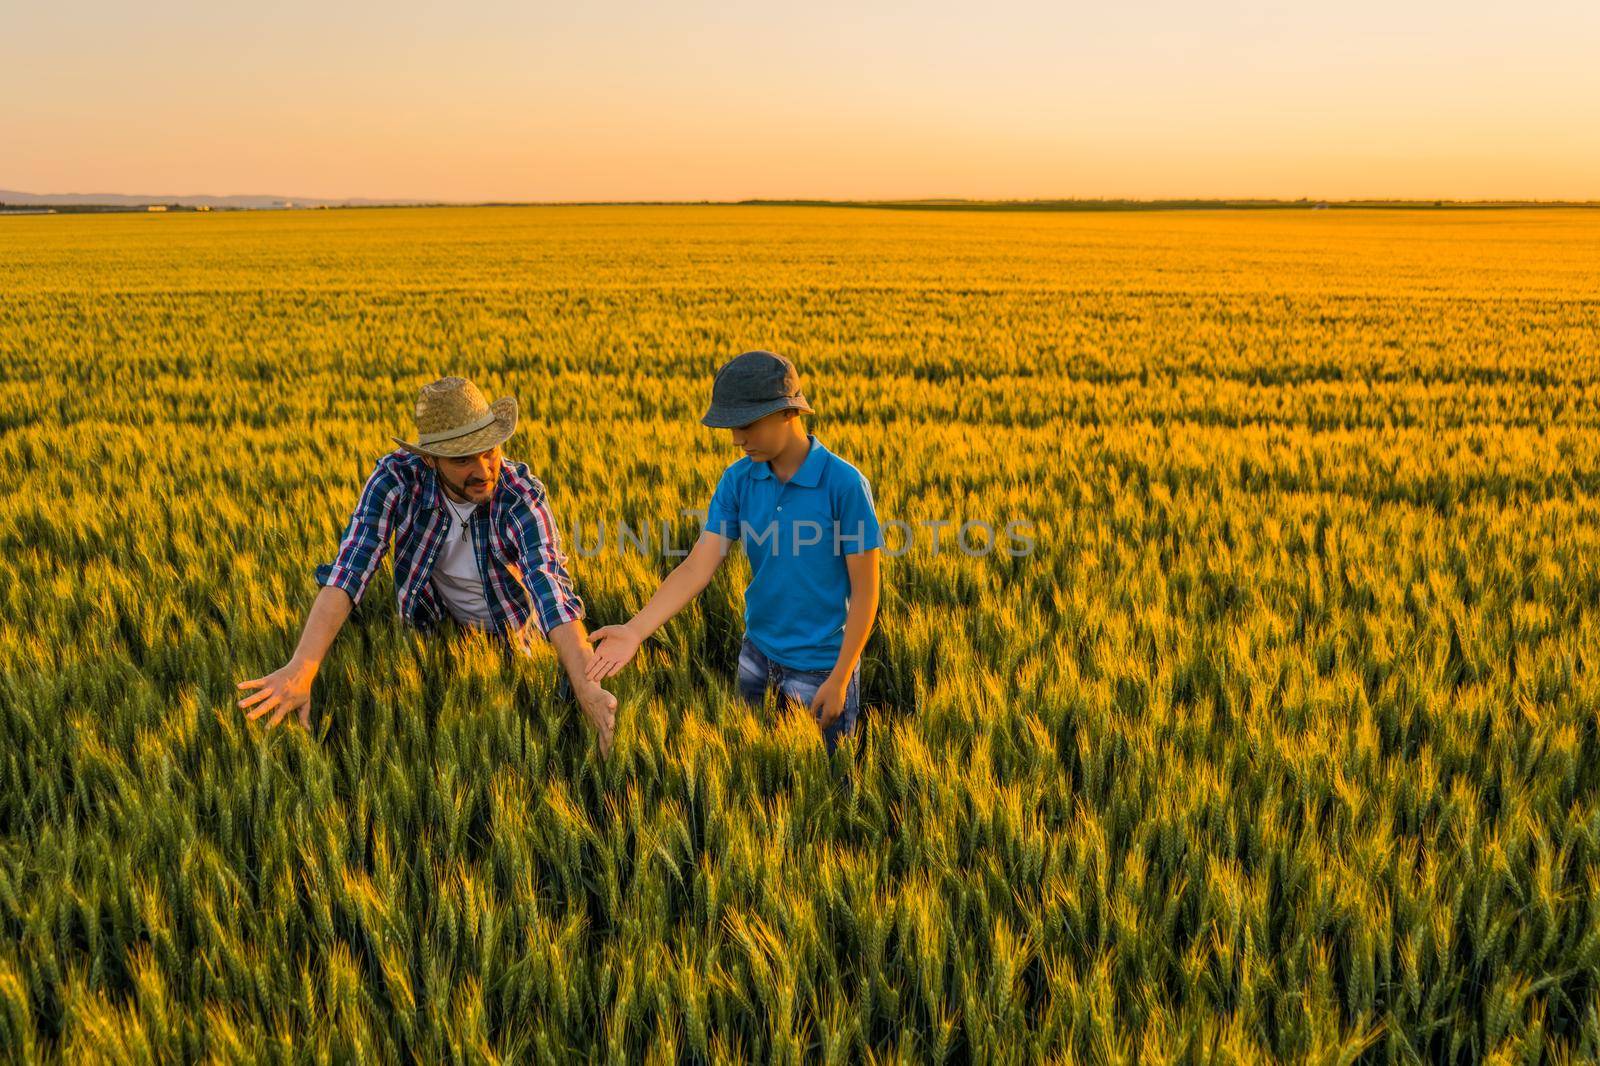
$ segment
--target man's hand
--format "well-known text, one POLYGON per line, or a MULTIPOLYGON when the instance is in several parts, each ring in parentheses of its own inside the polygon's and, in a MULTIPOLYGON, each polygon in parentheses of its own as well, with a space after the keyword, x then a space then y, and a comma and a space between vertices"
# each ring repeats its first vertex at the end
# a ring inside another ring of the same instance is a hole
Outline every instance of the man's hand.
POLYGON ((590 681, 596 683, 619 672, 633 657, 642 643, 641 639, 628 624, 602 627, 589 635, 595 649, 584 675, 590 681))
POLYGON ((238 682, 237 689, 258 688, 257 692, 240 700, 237 705, 241 708, 257 705, 245 716, 250 720, 256 720, 269 711, 275 712, 266 724, 269 728, 276 725, 291 711, 298 711, 301 724, 309 727, 312 685, 318 669, 317 665, 292 659, 288 664, 264 677, 238 682))
POLYGON ((845 683, 837 681, 830 677, 815 693, 810 703, 810 711, 822 728, 829 728, 840 716, 844 708, 846 688, 845 683))
POLYGON ((587 680, 577 688, 576 695, 582 709, 599 735, 600 750, 603 757, 609 756, 613 738, 617 702, 615 696, 595 683, 587 680))
POLYGON ((548 637, 568 678, 573 694, 586 716, 597 730, 602 756, 608 756, 611 748, 617 702, 615 697, 586 676, 593 654, 581 620, 575 619, 549 629, 548 637))

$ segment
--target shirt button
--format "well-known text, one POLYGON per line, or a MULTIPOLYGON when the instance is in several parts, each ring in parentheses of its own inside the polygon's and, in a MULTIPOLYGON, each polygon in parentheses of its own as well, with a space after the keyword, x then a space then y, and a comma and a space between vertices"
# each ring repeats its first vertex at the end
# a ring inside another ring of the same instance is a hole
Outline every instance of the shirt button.
POLYGON ((781 505, 777 507, 777 511, 781 512, 783 509, 781 505))

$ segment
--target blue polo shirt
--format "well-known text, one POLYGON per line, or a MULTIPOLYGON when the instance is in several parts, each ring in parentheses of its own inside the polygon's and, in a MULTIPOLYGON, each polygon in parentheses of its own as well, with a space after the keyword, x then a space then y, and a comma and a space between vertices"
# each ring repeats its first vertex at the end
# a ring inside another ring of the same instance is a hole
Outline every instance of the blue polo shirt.
POLYGON ((767 658, 795 670, 832 670, 841 649, 850 589, 845 556, 882 547, 883 541, 868 481, 853 465, 828 451, 813 434, 808 434, 809 450, 801 466, 787 482, 777 479, 767 462, 755 462, 746 456, 726 468, 709 503, 705 530, 741 541, 753 573, 745 594, 745 635, 767 658))

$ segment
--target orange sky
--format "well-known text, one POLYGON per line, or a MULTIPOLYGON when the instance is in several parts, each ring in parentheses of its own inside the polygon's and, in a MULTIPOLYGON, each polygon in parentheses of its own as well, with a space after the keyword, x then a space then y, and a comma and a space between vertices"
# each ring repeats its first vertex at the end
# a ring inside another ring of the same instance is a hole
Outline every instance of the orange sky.
POLYGON ((716 5, 360 2, 334 5, 293 0, 244 13, 198 2, 24 4, 5 15, 0 60, 0 187, 33 192, 232 193, 484 200, 995 197, 1600 198, 1600 3, 1456 3, 1141 3, 1087 6, 997 0, 993 3, 716 5))

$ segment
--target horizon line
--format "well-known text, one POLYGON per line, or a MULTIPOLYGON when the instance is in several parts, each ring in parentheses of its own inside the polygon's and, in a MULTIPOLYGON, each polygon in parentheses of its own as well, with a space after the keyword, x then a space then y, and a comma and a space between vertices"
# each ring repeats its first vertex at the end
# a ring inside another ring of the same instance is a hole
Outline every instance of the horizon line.
POLYGON ((1332 197, 1184 196, 1162 197, 1094 196, 989 197, 927 196, 904 198, 747 197, 734 199, 499 199, 459 199, 367 196, 321 197, 255 193, 136 194, 105 192, 36 193, 0 188, 0 206, 107 207, 141 205, 183 205, 186 201, 225 204, 236 201, 255 201, 260 206, 396 206, 425 207, 652 206, 865 206, 936 209, 942 207, 1038 207, 1105 204, 1138 206, 1263 204, 1268 205, 1326 204, 1332 205, 1503 206, 1600 206, 1600 200, 1488 197, 1468 199, 1444 197, 1332 197))

